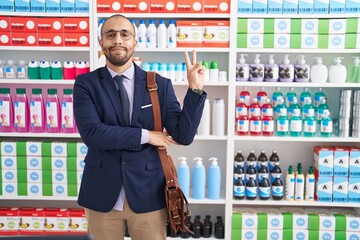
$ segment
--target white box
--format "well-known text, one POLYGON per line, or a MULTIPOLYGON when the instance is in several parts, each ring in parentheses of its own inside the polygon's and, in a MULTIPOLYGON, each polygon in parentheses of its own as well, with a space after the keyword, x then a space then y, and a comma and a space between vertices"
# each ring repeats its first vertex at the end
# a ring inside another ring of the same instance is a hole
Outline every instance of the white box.
POLYGON ((359 203, 360 201, 360 178, 349 177, 349 191, 348 198, 349 202, 354 202, 359 203))
POLYGON ((67 185, 61 184, 54 184, 52 185, 53 187, 53 196, 63 197, 67 197, 68 190, 67 189, 67 185))
POLYGON ((318 46, 318 35, 316 34, 301 34, 301 48, 308 49, 316 49, 318 46))
POLYGON ((247 47, 250 48, 263 48, 264 36, 263 34, 247 34, 247 47))
POLYGON ((38 197, 42 196, 42 183, 28 183, 27 186, 27 195, 30 196, 38 196, 38 197))
POLYGON ((66 185, 67 183, 67 176, 66 171, 52 171, 52 183, 55 184, 61 184, 66 185))
POLYGON ((348 202, 348 178, 346 177, 334 177, 333 194, 333 201, 336 202, 348 202))
POLYGON ((329 19, 329 34, 345 34, 346 32, 346 19, 329 19))
POLYGON ((274 34, 274 48, 289 49, 290 47, 290 34, 274 34))
POLYGON ((65 142, 52 142, 51 145, 51 156, 54 157, 66 157, 67 155, 67 143, 65 142))
POLYGON ((255 239, 253 240, 257 239, 257 231, 259 230, 255 229, 244 229, 244 227, 241 231, 242 238, 240 239, 255 239))
POLYGON ((17 168, 17 157, 13 156, 1 156, 1 166, 2 170, 8 170, 12 169, 16 170, 17 168))
POLYGON ((331 202, 333 201, 332 196, 333 198, 333 182, 332 177, 318 177, 316 180, 316 184, 315 199, 320 202, 331 202))
POLYGON ((270 230, 270 229, 275 230, 282 230, 283 228, 283 217, 281 213, 280 212, 276 213, 272 212, 274 213, 269 213, 267 214, 268 220, 268 224, 267 229, 270 230))
POLYGON ((248 35, 250 33, 264 33, 264 19, 254 19, 250 18, 246 21, 248 22, 247 31, 248 35))
POLYGON ((301 19, 301 34, 317 34, 318 32, 318 19, 301 19))
POLYGON ((346 214, 346 232, 358 232, 360 235, 360 218, 359 216, 349 215, 351 214, 346 214))
POLYGON ((42 183, 42 170, 27 170, 27 182, 30 183, 42 183))
POLYGON ((66 171, 67 169, 67 158, 65 157, 51 157, 52 166, 52 170, 55 171, 66 171))
POLYGON ((76 158, 77 164, 77 171, 83 171, 83 170, 85 166, 85 161, 84 157, 78 157, 76 158))
POLYGON ((270 229, 268 229, 267 232, 267 239, 276 240, 282 240, 283 238, 283 231, 276 230, 270 229))
POLYGON ((84 143, 80 142, 78 143, 77 144, 77 155, 75 156, 80 157, 85 157, 87 155, 88 149, 88 148, 84 143))
POLYGON ((16 142, 2 141, 1 144, 1 156, 14 156, 18 155, 16 153, 16 142))
POLYGON ((29 141, 27 142, 26 143, 26 155, 29 156, 41 156, 42 154, 42 146, 41 148, 42 142, 29 141))
POLYGON ((2 190, 3 196, 17 196, 18 194, 17 187, 17 183, 4 183, 3 181, 2 186, 2 190))
POLYGON ((330 35, 329 33, 328 38, 328 48, 331 49, 344 49, 345 47, 345 34, 330 35))
POLYGON ((29 156, 25 158, 27 158, 27 169, 30 170, 41 170, 42 168, 42 157, 33 156, 29 156))
POLYGON ((285 33, 290 33, 291 31, 291 19, 274 19, 274 31, 275 35, 277 32, 278 34, 285 33))
MULTIPOLYGON (((353 146, 350 150, 349 155, 349 173, 350 177, 360 177, 360 149, 358 148, 353 148, 353 146)), ((358 46, 360 46, 360 34, 358 34, 358 46)))
POLYGON ((349 169, 349 150, 346 148, 340 147, 336 147, 334 151, 334 176, 337 177, 348 177, 349 169))
MULTIPOLYGON (((242 212, 242 228, 245 229, 254 229, 256 233, 256 231, 258 227, 258 218, 256 213, 246 212, 242 212)), ((256 239, 255 237, 254 239, 256 239)))
POLYGON ((238 13, 252 13, 252 2, 254 1, 250 0, 238 0, 238 13))
POLYGON ((17 183, 17 170, 15 169, 9 169, 7 170, 2 170, 2 182, 5 183, 17 183))

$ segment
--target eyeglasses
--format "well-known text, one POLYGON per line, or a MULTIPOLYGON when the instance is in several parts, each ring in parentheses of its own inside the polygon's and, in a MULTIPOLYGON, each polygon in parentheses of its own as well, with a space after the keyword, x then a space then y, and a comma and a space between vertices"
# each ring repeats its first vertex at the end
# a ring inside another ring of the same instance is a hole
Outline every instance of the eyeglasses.
POLYGON ((130 39, 130 38, 135 35, 128 30, 124 29, 120 30, 116 30, 110 29, 111 30, 107 30, 101 35, 105 35, 106 39, 111 40, 115 39, 119 31, 121 39, 125 40, 126 41, 130 39))

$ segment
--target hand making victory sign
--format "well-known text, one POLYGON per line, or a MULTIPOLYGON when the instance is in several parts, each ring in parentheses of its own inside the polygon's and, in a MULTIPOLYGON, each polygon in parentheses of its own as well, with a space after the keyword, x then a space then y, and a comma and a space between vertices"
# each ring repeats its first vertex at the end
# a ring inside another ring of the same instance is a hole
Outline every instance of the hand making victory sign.
POLYGON ((194 49, 192 52, 192 62, 190 59, 187 51, 184 52, 185 57, 185 61, 187 69, 187 79, 188 77, 189 88, 202 90, 203 88, 204 83, 205 79, 205 68, 202 64, 201 62, 197 62, 196 59, 196 52, 194 49))

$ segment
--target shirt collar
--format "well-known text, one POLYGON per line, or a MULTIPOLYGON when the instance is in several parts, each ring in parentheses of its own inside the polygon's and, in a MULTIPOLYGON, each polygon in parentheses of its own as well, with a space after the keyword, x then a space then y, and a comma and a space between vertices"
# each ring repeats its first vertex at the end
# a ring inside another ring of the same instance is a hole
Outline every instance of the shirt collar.
POLYGON ((135 64, 131 64, 131 66, 123 72, 122 73, 118 73, 114 71, 107 66, 106 66, 112 77, 113 78, 117 75, 122 75, 128 79, 133 79, 135 70, 134 65, 135 64))

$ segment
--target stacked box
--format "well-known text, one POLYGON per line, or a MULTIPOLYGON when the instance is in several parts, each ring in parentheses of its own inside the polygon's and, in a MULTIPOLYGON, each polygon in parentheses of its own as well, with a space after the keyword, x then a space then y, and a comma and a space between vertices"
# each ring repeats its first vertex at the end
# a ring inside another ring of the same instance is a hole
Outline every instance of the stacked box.
POLYGON ((2 226, 0 229, 0 234, 1 236, 14 235, 18 235, 19 233, 19 210, 18 208, 0 207, 0 226, 2 226))

